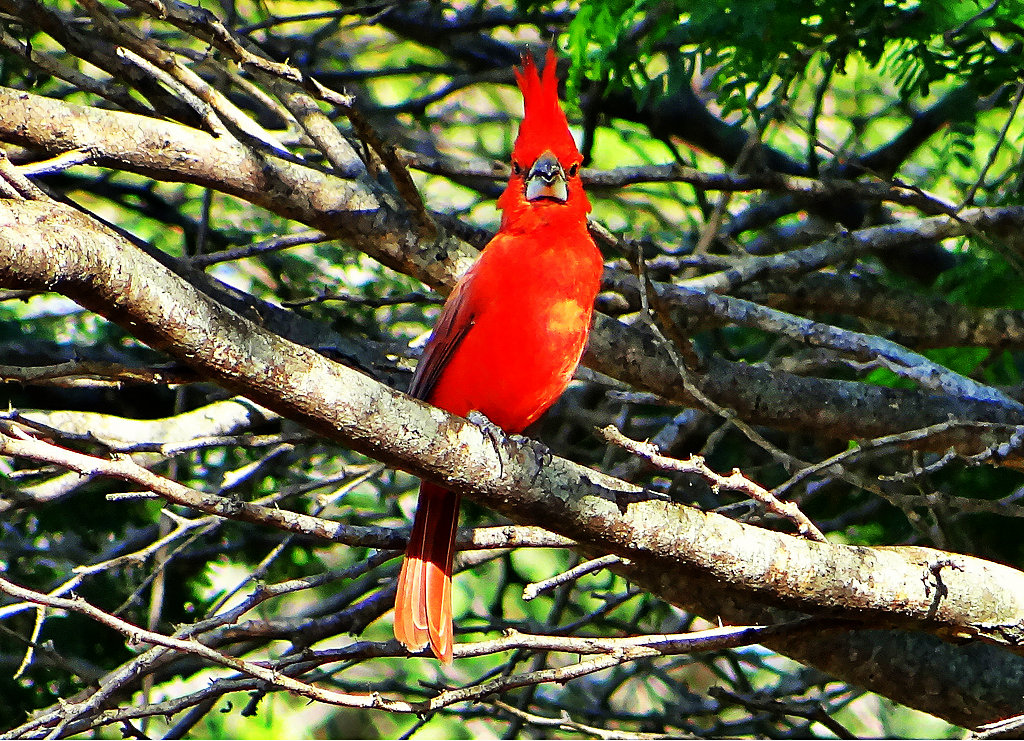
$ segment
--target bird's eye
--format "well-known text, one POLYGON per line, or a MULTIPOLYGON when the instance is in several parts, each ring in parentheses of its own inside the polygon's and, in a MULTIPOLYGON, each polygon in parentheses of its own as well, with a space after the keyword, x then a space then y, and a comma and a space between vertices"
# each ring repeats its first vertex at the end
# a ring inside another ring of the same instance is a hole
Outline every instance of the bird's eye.
POLYGON ((569 177, 574 177, 577 173, 579 169, 579 163, 573 163, 570 167, 568 173, 569 177))
POLYGON ((513 160, 511 165, 513 174, 518 175, 522 173, 522 169, 517 161, 513 160))

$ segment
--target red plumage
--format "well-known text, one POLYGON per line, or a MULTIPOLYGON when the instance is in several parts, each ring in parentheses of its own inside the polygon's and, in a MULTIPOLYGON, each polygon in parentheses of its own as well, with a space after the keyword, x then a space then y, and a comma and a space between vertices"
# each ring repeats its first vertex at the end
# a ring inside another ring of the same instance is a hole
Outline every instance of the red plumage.
MULTIPOLYGON (((556 56, 549 50, 542 75, 529 55, 516 75, 526 108, 512 154, 512 176, 497 204, 503 212, 499 231, 447 299, 413 378, 409 393, 459 416, 477 410, 507 432, 518 433, 535 420, 558 398, 568 384, 585 348, 603 263, 585 223, 590 207, 578 173, 581 159, 557 97, 556 56)), ((446 663, 452 659, 451 574, 459 497, 437 485, 423 481, 412 532, 399 580, 395 611, 395 635, 408 649, 417 650, 429 644, 436 656, 446 663)))

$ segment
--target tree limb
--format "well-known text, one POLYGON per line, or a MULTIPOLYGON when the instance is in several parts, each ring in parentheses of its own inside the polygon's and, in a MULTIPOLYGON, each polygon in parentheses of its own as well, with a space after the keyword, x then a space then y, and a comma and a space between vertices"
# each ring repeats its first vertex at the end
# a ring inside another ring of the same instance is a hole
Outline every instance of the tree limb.
MULTIPOLYGON (((862 548, 812 542, 749 526, 655 498, 633 486, 561 459, 549 461, 528 443, 496 439, 476 426, 409 398, 305 348, 289 343, 227 310, 115 234, 67 208, 40 202, 0 201, 0 286, 56 290, 123 325, 137 336, 262 405, 381 460, 464 493, 519 521, 548 523, 592 554, 611 552, 628 558, 631 565, 620 567, 633 580, 674 603, 710 615, 749 623, 752 613, 770 617, 772 607, 851 618, 870 627, 914 628, 961 641, 978 639, 1013 649, 1024 644, 1024 573, 976 558, 916 547, 862 548)), ((856 631, 836 637, 800 640, 799 645, 765 642, 841 676, 962 725, 973 725, 1023 710, 1020 693, 1007 697, 1005 678, 1024 675, 1024 658, 992 645, 952 646, 912 633, 856 631), (888 662, 908 667, 909 676, 931 680, 936 655, 958 669, 942 677, 944 689, 977 699, 971 707, 950 707, 945 693, 918 692, 905 700, 907 674, 878 672, 888 662), (972 666, 985 666, 985 675, 966 671, 972 666)))

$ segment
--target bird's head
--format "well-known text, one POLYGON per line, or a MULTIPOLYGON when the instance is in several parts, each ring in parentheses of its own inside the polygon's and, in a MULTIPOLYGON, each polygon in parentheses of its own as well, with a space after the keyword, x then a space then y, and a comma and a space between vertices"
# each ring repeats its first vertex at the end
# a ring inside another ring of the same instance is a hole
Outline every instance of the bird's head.
POLYGON ((539 74, 532 56, 524 55, 522 70, 516 69, 515 74, 524 99, 525 114, 513 149, 511 166, 512 172, 507 189, 498 201, 498 206, 505 211, 506 218, 537 209, 552 209, 583 216, 592 209, 583 189, 579 174, 582 160, 559 102, 555 53, 549 48, 543 71, 539 74))

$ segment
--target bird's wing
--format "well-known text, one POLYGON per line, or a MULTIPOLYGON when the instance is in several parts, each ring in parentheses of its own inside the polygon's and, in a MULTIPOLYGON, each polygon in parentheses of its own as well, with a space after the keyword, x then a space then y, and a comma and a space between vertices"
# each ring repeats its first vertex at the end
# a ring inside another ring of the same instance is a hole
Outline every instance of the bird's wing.
POLYGON ((468 299, 471 294, 469 287, 473 277, 472 269, 459 282, 444 304, 442 311, 415 371, 408 393, 415 398, 429 401, 431 396, 452 356, 475 322, 473 310, 468 299))

